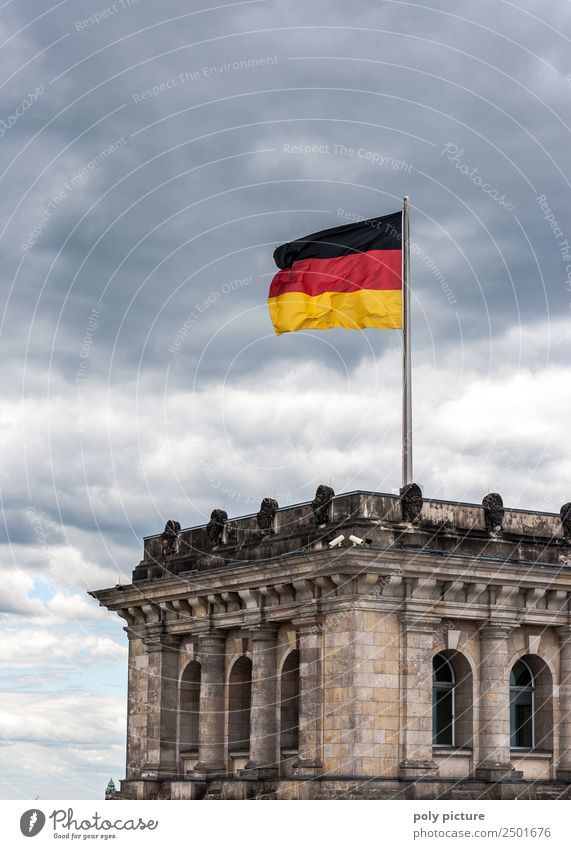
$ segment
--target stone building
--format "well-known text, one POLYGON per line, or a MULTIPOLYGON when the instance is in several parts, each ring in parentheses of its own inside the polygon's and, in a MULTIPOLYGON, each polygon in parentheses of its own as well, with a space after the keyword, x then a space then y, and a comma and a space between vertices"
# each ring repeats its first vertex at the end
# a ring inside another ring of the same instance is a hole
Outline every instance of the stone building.
POLYGON ((143 559, 133 572, 132 583, 91 593, 100 603, 125 619, 129 646, 127 761, 119 798, 320 798, 571 798, 571 503, 558 514, 504 509, 500 495, 490 494, 478 505, 424 499, 414 483, 396 495, 360 491, 336 496, 329 487, 320 486, 313 502, 282 508, 272 499, 264 499, 258 514, 229 521, 223 510, 214 510, 208 525, 184 530, 171 519, 162 534, 145 538, 143 559))

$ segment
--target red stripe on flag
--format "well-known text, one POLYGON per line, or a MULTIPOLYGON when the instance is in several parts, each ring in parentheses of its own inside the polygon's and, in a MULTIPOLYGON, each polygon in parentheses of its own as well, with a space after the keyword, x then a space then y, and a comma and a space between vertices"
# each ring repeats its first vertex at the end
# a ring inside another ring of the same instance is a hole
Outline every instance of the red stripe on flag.
POLYGON ((289 292, 301 292, 314 297, 329 292, 354 292, 359 289, 376 290, 400 290, 402 286, 402 250, 374 250, 365 252, 324 259, 313 258, 294 262, 291 268, 280 270, 274 277, 270 285, 269 298, 276 297, 289 292))

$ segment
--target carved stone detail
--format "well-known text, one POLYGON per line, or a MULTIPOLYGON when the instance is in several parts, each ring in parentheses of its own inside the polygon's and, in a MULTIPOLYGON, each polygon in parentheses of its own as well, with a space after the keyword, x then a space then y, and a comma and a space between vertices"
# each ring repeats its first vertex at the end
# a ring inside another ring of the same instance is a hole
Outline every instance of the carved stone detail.
POLYGON ((325 524, 329 522, 331 518, 331 504, 335 494, 333 488, 322 484, 317 487, 316 493, 311 505, 317 525, 325 524))
POLYGON ((502 497, 497 493, 489 493, 484 498, 482 502, 482 506, 484 510, 485 524, 487 530, 491 533, 496 533, 500 531, 502 526, 505 514, 502 497))
POLYGON ((419 519, 422 509, 423 500, 422 493, 419 485, 415 483, 410 483, 401 488, 400 493, 401 510, 403 521, 413 523, 419 519))
POLYGON ((223 542, 223 538, 225 525, 228 520, 228 515, 224 510, 218 509, 214 509, 211 514, 210 520, 206 527, 206 533, 209 543, 213 546, 219 545, 223 542))
POLYGON ((560 515, 564 533, 565 538, 571 541, 571 502, 566 502, 560 509, 560 515))
POLYGON ((165 559, 178 553, 178 536, 182 527, 178 521, 170 519, 166 523, 165 528, 161 536, 161 550, 162 558, 165 559))
POLYGON ((443 619, 439 624, 434 626, 433 639, 433 645, 436 646, 442 642, 447 643, 447 636, 450 631, 454 631, 456 625, 450 620, 443 619))
POLYGON ((262 500, 259 511, 257 514, 257 520, 258 526, 263 534, 270 534, 275 532, 275 516, 279 506, 277 501, 275 499, 267 497, 262 500))

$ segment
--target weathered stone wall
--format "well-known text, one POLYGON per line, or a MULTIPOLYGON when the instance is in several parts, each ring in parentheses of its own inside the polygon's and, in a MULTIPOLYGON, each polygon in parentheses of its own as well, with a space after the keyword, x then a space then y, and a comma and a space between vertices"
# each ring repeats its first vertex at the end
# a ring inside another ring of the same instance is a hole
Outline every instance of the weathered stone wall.
POLYGON ((504 800, 571 800, 571 784, 563 781, 519 781, 487 782, 454 779, 433 781, 393 780, 384 781, 372 779, 335 781, 327 779, 302 780, 280 780, 205 781, 139 782, 121 782, 121 792, 116 798, 131 799, 175 799, 180 800, 207 799, 246 800, 250 799, 305 800, 467 800, 487 801, 504 800))
POLYGON ((126 772, 128 778, 141 776, 142 764, 147 760, 147 716, 148 694, 148 656, 143 641, 140 637, 130 636, 129 643, 128 668, 128 702, 126 772))
POLYGON ((397 771, 399 743, 399 626, 397 615, 374 611, 352 609, 343 612, 330 614, 324 622, 324 767, 328 775, 395 775, 397 771))

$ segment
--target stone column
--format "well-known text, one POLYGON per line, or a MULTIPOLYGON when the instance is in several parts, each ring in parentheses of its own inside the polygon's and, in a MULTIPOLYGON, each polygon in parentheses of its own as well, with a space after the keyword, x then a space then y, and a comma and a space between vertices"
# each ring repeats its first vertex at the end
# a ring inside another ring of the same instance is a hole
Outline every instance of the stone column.
POLYGON ((160 776, 177 774, 176 751, 178 662, 180 638, 164 634, 148 634, 144 639, 148 659, 147 672, 147 731, 146 762, 143 768, 145 773, 160 776))
POLYGON ((322 756, 323 734, 323 720, 322 641, 323 627, 321 621, 312 617, 292 620, 292 624, 298 629, 300 662, 299 669, 300 690, 299 711, 299 749, 298 758, 292 766, 296 775, 319 775, 323 768, 322 756))
POLYGON ((399 769, 400 775, 407 777, 418 777, 436 775, 438 768, 432 758, 433 739, 432 730, 432 667, 434 626, 440 621, 424 612, 403 614, 401 618, 401 653, 402 753, 399 769))
POLYGON ((148 654, 140 632, 135 628, 129 626, 125 628, 128 636, 129 644, 128 675, 127 741, 126 750, 126 778, 139 778, 144 764, 147 759, 147 745, 148 677, 147 673, 148 661, 148 654))
POLYGON ((274 626, 260 626, 250 631, 253 646, 252 663, 252 682, 250 748, 250 759, 245 768, 259 775, 276 775, 278 770, 278 741, 276 703, 277 697, 277 654, 276 650, 277 630, 274 626))
POLYGON ((556 778, 571 782, 571 626, 556 628, 559 639, 560 647, 559 705, 559 723, 558 728, 554 729, 556 735, 559 730, 559 760, 556 770, 556 778))
POLYGON ((226 636, 224 632, 212 631, 199 636, 199 651, 201 659, 201 678, 199 712, 199 760, 193 771, 199 774, 225 774, 224 753, 224 724, 225 656, 226 636))
POLYGON ((514 627, 502 624, 487 624, 480 629, 480 662, 479 666, 480 682, 479 709, 480 713, 479 744, 480 761, 475 771, 475 777, 487 780, 500 780, 504 778, 521 778, 522 772, 515 772, 510 760, 510 709, 508 659, 508 639, 514 627))

